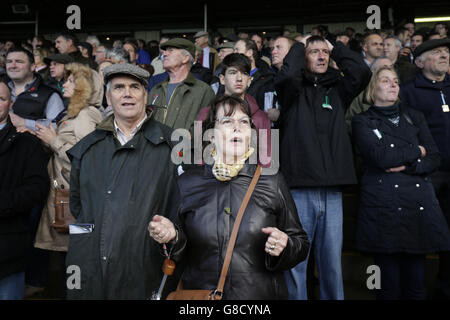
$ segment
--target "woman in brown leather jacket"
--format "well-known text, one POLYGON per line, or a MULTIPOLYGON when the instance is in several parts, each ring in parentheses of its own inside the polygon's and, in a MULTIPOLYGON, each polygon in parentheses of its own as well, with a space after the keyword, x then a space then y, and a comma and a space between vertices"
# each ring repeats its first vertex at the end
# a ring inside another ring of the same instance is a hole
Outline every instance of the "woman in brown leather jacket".
MULTIPOLYGON (((175 224, 166 218, 156 215, 148 227, 150 234, 157 242, 174 244, 172 248, 172 257, 176 260, 183 260, 186 266, 182 277, 183 289, 216 289, 230 236, 236 215, 256 169, 256 164, 250 164, 248 160, 254 149, 250 147, 252 123, 250 108, 246 102, 236 97, 225 96, 214 101, 203 129, 214 129, 211 141, 214 147, 211 153, 214 160, 213 165, 200 166, 186 171, 180 176, 178 181, 181 197, 181 203, 175 224)), ((280 172, 273 175, 266 175, 262 172, 243 216, 225 284, 223 299, 288 299, 288 293, 283 272, 293 267, 306 258, 310 242, 300 223, 294 202, 280 172)))

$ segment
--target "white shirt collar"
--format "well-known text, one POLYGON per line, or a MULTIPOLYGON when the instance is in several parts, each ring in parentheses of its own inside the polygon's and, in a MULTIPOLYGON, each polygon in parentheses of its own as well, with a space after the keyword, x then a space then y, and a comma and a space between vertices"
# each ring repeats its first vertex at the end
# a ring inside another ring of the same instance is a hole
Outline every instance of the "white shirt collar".
POLYGON ((122 146, 132 139, 147 118, 147 114, 145 114, 145 116, 143 120, 138 123, 134 130, 130 133, 130 137, 127 137, 123 132, 118 126, 115 119, 114 120, 114 126, 117 139, 118 139, 122 146))

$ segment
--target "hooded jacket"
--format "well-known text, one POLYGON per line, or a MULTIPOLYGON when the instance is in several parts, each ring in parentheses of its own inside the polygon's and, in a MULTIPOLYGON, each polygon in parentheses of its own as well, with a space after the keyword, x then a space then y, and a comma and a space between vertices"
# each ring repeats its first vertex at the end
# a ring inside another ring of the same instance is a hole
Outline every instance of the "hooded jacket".
POLYGON ((100 75, 91 69, 92 73, 93 87, 88 86, 88 82, 81 82, 83 87, 77 87, 77 94, 71 98, 67 114, 63 119, 59 121, 56 131, 56 137, 51 141, 49 146, 53 153, 53 155, 49 163, 48 170, 50 178, 50 191, 46 206, 44 207, 35 240, 35 247, 47 250, 62 251, 67 251, 69 238, 68 234, 57 233, 51 225, 54 222, 55 216, 54 200, 56 191, 55 186, 55 181, 59 188, 69 189, 71 165, 66 152, 85 136, 94 130, 97 124, 101 122, 102 118, 101 114, 97 108, 101 106, 103 95, 103 85, 100 75))
POLYGON ((357 183, 353 164, 352 147, 345 123, 345 111, 352 101, 368 84, 371 74, 369 69, 358 54, 345 47, 341 42, 337 42, 332 51, 330 58, 336 62, 341 71, 329 67, 326 73, 314 76, 306 71, 305 48, 303 43, 294 44, 284 59, 282 69, 276 74, 275 83, 276 89, 283 103, 279 120, 281 128, 280 167, 290 187, 317 187, 346 185, 357 183))

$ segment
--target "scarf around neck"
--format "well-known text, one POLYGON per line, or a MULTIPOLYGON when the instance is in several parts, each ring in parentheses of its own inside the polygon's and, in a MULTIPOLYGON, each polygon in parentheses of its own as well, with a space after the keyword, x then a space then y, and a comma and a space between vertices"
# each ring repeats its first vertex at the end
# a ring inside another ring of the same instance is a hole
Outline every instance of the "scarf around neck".
POLYGON ((242 158, 238 160, 235 164, 229 165, 224 163, 220 157, 216 153, 214 149, 211 153, 215 161, 212 168, 212 172, 216 179, 220 181, 229 181, 233 178, 237 176, 240 171, 243 167, 246 161, 251 155, 254 152, 254 148, 250 147, 248 151, 244 154, 242 158))

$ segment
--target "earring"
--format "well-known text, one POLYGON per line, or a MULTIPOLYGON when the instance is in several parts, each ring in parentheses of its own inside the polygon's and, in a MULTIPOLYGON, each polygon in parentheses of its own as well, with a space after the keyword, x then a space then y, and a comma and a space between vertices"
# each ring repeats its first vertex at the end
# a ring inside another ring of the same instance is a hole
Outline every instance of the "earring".
POLYGON ((216 151, 215 146, 214 144, 210 152, 211 157, 215 157, 216 155, 216 151))

